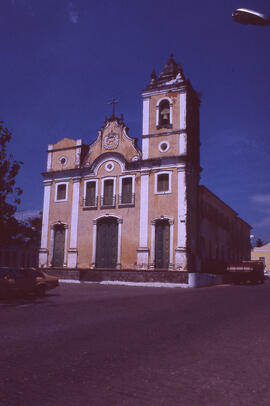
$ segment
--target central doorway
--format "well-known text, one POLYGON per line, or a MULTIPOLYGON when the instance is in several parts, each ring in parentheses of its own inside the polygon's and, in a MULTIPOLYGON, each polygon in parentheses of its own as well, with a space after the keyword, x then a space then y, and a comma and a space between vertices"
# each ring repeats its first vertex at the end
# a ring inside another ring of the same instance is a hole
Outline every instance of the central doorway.
POLYGON ((165 219, 166 220, 157 220, 155 223, 155 268, 160 269, 168 269, 169 267, 170 240, 170 226, 169 221, 165 219))
POLYGON ((63 224, 59 224, 54 226, 54 240, 53 251, 52 266, 55 267, 63 267, 64 260, 65 244, 65 229, 63 224))
POLYGON ((116 268, 117 262, 118 235, 118 224, 117 219, 112 217, 98 219, 97 225, 97 230, 96 253, 96 261, 95 268, 116 268))

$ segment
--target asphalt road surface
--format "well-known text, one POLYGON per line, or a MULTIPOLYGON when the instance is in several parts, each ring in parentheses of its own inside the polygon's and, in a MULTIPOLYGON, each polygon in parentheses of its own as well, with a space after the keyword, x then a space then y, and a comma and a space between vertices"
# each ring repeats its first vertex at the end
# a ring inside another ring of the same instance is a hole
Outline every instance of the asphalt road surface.
POLYGON ((157 406, 161 405, 196 406, 270 405, 270 281, 263 285, 251 286, 223 286, 195 289, 110 286, 95 284, 64 284, 41 299, 20 299, 0 302, 0 406, 82 406, 116 405, 157 406))

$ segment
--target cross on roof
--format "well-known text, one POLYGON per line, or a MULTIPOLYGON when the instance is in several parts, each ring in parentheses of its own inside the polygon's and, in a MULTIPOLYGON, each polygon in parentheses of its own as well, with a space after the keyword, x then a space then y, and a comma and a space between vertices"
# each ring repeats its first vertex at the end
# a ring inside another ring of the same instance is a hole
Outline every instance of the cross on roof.
POLYGON ((113 108, 112 106, 112 117, 115 117, 115 103, 116 105, 119 101, 117 99, 113 98, 112 101, 111 101, 107 104, 112 104, 113 108))

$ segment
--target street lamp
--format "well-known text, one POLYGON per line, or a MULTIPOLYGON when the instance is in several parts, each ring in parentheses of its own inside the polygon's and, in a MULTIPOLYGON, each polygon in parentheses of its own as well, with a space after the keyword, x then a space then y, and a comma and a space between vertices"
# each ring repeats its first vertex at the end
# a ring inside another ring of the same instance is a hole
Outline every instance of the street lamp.
POLYGON ((243 8, 239 8, 234 12, 232 14, 234 21, 238 23, 247 25, 248 24, 261 26, 265 26, 270 25, 270 18, 269 18, 265 15, 252 10, 243 8))

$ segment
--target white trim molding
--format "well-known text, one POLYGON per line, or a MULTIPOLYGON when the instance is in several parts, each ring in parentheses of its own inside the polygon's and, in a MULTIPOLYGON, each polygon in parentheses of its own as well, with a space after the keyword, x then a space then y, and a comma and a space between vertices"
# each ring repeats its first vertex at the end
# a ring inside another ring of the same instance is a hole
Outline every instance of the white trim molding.
POLYGON ((119 201, 118 199, 119 205, 126 205, 130 204, 134 205, 135 201, 135 174, 131 174, 133 175, 121 175, 119 178, 119 201), (131 202, 129 203, 122 203, 122 183, 123 179, 127 179, 125 178, 131 178, 132 180, 132 191, 131 202))
POLYGON ((83 208, 97 208, 98 200, 98 179, 87 179, 85 180, 84 181, 83 199, 83 208), (93 182, 91 183, 95 183, 95 204, 90 206, 88 204, 87 206, 86 198, 87 184, 93 182))
POLYGON ((101 192, 100 207, 104 207, 103 201, 104 197, 104 185, 105 181, 109 180, 113 180, 113 200, 112 205, 108 205, 111 206, 115 206, 116 204, 116 181, 117 177, 115 176, 111 177, 103 177, 101 180, 101 192))
POLYGON ((162 153, 167 152, 169 150, 170 146, 169 142, 164 140, 160 142, 158 146, 159 151, 162 153), (162 149, 162 145, 165 144, 166 146, 166 148, 164 149, 162 149))
POLYGON ((68 201, 68 188, 69 182, 58 182, 56 183, 55 184, 55 197, 54 201, 57 202, 61 202, 68 201), (57 199, 58 186, 59 187, 61 185, 66 185, 66 189, 65 198, 63 199, 57 199))
POLYGON ((160 171, 155 173, 155 182, 154 193, 157 194, 162 194, 160 195, 172 193, 171 190, 171 183, 172 171, 160 171), (163 174, 168 174, 168 190, 164 191, 158 191, 158 176, 163 174))

